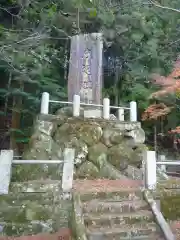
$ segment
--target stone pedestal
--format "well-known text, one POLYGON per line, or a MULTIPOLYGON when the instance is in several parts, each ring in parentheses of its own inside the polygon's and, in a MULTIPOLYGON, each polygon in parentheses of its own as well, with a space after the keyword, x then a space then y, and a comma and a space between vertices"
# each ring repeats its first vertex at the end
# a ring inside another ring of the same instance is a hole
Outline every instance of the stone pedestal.
POLYGON ((102 111, 98 109, 93 109, 95 110, 91 109, 86 109, 88 110, 84 110, 84 118, 101 118, 102 116, 102 111))

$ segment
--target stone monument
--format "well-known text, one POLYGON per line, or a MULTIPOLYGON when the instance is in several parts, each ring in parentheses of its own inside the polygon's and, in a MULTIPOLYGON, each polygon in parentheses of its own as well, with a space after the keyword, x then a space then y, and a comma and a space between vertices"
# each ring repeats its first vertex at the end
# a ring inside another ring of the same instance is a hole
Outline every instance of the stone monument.
MULTIPOLYGON (((68 83, 68 101, 73 101, 73 95, 76 94, 80 95, 81 103, 96 104, 98 105, 102 103, 102 52, 103 48, 102 33, 93 33, 91 34, 83 34, 77 35, 72 37, 71 42, 71 48, 69 68, 68 83)), ((92 113, 99 116, 101 111, 97 111, 91 110, 90 114, 92 117, 92 113)), ((88 112, 84 113, 88 115, 88 112)), ((98 109, 96 106, 96 110, 98 109)))

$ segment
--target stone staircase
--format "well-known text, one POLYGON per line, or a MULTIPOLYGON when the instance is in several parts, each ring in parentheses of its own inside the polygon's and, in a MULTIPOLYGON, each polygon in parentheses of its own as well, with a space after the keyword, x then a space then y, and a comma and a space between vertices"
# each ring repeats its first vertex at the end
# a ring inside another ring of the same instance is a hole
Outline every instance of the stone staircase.
MULTIPOLYGON (((80 200, 79 204, 81 205, 82 213, 82 221, 84 225, 84 230, 86 237, 86 239, 90 240, 107 240, 105 239, 112 240, 128 240, 132 239, 133 240, 156 240, 165 239, 159 227, 156 223, 152 212, 149 206, 143 198, 143 195, 140 188, 133 188, 125 189, 120 188, 120 190, 112 192, 108 192, 105 190, 90 194, 90 193, 85 194, 80 192, 80 200)), ((77 239, 85 239, 81 236, 77 236, 77 239)), ((83 227, 81 225, 81 230, 83 227)))
MULTIPOLYGON (((110 239, 126 240, 165 239, 159 227, 156 223, 150 207, 143 198, 143 195, 138 181, 116 180, 78 180, 74 181, 73 194, 73 203, 71 199, 64 200, 62 196, 61 182, 52 180, 38 180, 19 183, 11 183, 9 194, 0 196, 0 238, 5 237, 32 236, 38 234, 49 234, 49 239, 54 239, 52 234, 55 234, 62 228, 74 228, 70 225, 76 224, 76 232, 77 236, 74 236, 74 240, 93 240, 110 239), (72 221, 72 215, 73 211, 76 215, 76 221, 72 221), (82 214, 82 218, 81 225, 77 218, 82 214)), ((56 235, 56 239, 70 239, 69 235, 64 237, 56 235)), ((44 240, 45 238, 40 239, 44 240)))
POLYGON ((8 195, 0 195, 0 236, 11 236, 15 237, 33 235, 41 233, 53 233, 57 232, 60 228, 64 227, 68 228, 69 216, 71 209, 71 201, 62 199, 61 184, 57 181, 41 181, 33 181, 21 183, 12 183, 10 187, 10 191, 8 195))

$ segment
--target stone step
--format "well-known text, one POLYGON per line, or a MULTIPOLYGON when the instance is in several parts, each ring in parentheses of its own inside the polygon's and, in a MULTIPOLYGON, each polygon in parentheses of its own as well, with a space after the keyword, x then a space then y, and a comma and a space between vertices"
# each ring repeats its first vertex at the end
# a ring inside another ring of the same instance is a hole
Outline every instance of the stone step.
POLYGON ((149 210, 149 206, 148 205, 145 201, 141 200, 134 200, 120 201, 114 201, 112 202, 107 200, 105 201, 100 201, 96 199, 86 202, 83 203, 83 212, 88 213, 96 212, 103 213, 108 213, 106 212, 115 213, 120 213, 131 212, 135 212, 141 210, 149 210))
POLYGON ((61 187, 61 181, 59 180, 52 180, 49 179, 45 180, 38 180, 23 182, 13 182, 10 184, 9 193, 14 193, 16 194, 28 192, 62 192, 61 187))
POLYGON ((140 210, 140 211, 133 213, 124 213, 120 214, 116 213, 112 214, 113 213, 105 214, 93 214, 85 213, 84 216, 84 221, 86 226, 88 227, 93 226, 97 228, 98 226, 98 228, 102 226, 104 227, 107 226, 112 227, 116 225, 121 225, 121 227, 126 224, 131 225, 138 223, 142 223, 144 222, 148 224, 154 222, 154 217, 151 211, 145 210, 140 210))
POLYGON ((36 221, 29 223, 18 223, 10 222, 0 222, 0 236, 11 236, 15 237, 23 235, 27 236, 28 235, 32 235, 40 233, 50 233, 54 231, 52 221, 50 220, 49 222, 37 221, 36 221))
POLYGON ((159 240, 164 238, 160 236, 162 235, 157 231, 157 230, 155 226, 153 227, 149 226, 143 227, 136 225, 138 226, 132 227, 130 224, 129 226, 116 228, 99 228, 101 229, 92 228, 92 227, 87 229, 87 232, 88 240, 133 240, 148 240, 159 240))
POLYGON ((107 199, 110 201, 117 201, 134 200, 142 200, 143 198, 143 196, 140 188, 136 188, 124 189, 122 188, 117 191, 113 191, 109 192, 105 191, 97 192, 81 193, 81 200, 82 202, 89 201, 93 199, 103 200, 107 199))
POLYGON ((62 198, 62 194, 50 192, 45 192, 47 193, 42 192, 36 193, 38 192, 29 192, 25 193, 17 193, 19 194, 10 193, 7 195, 1 195, 0 198, 0 207, 17 206, 25 205, 26 204, 30 202, 38 203, 49 205, 47 204, 51 205, 55 203, 58 203, 62 198))
MULTIPOLYGON (((53 219, 58 221, 59 223, 62 219, 63 221, 67 220, 67 217, 69 208, 68 204, 64 205, 61 203, 57 205, 44 205, 36 204, 32 202, 26 205, 18 206, 11 206, 4 208, 0 208, 0 221, 3 222, 9 222, 24 223, 28 223, 32 221, 48 221, 49 219, 53 219)), ((71 204, 70 202, 69 205, 71 204)))

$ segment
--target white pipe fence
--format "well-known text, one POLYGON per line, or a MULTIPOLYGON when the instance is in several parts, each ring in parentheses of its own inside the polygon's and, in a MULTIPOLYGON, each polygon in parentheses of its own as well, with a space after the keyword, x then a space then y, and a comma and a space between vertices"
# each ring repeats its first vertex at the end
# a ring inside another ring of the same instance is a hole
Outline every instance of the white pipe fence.
POLYGON ((157 181, 156 164, 156 152, 154 151, 145 151, 144 154, 143 162, 143 166, 144 182, 145 188, 152 190, 156 188, 157 181))
POLYGON ((64 160, 12 160, 12 164, 57 164, 64 163, 64 160))
POLYGON ((157 181, 157 166, 161 166, 161 171, 162 169, 164 173, 164 169, 166 169, 166 166, 178 166, 180 165, 180 161, 174 161, 176 160, 169 161, 165 160, 165 156, 164 155, 160 156, 160 160, 157 160, 156 156, 156 152, 154 151, 146 151, 144 154, 143 163, 144 181, 145 187, 149 189, 156 189, 157 181))
POLYGON ((2 194, 6 194, 8 193, 9 183, 10 185, 11 173, 10 175, 12 164, 59 164, 63 163, 62 187, 63 192, 65 198, 69 197, 69 193, 71 192, 72 188, 73 181, 74 165, 75 150, 70 148, 65 148, 64 153, 64 159, 62 160, 24 160, 12 159, 14 158, 12 150, 2 150, 0 153, 0 195, 2 194))
POLYGON ((73 109, 73 116, 78 117, 80 116, 80 107, 83 106, 101 107, 102 109, 102 117, 105 119, 110 119, 110 109, 117 109, 118 111, 118 118, 120 121, 124 121, 124 110, 129 110, 130 112, 130 121, 132 122, 136 122, 137 120, 137 104, 135 101, 131 101, 130 103, 130 107, 110 106, 110 99, 108 98, 104 98, 103 100, 103 104, 101 105, 91 104, 85 103, 81 103, 80 100, 80 96, 78 95, 74 95, 73 97, 73 101, 71 102, 51 100, 50 97, 49 93, 45 92, 42 94, 41 103, 40 114, 49 114, 49 104, 51 103, 55 103, 72 105, 73 109))
POLYGON ((155 163, 158 165, 162 165, 162 166, 166 165, 175 166, 180 165, 180 161, 162 161, 164 162, 159 161, 155 163))

